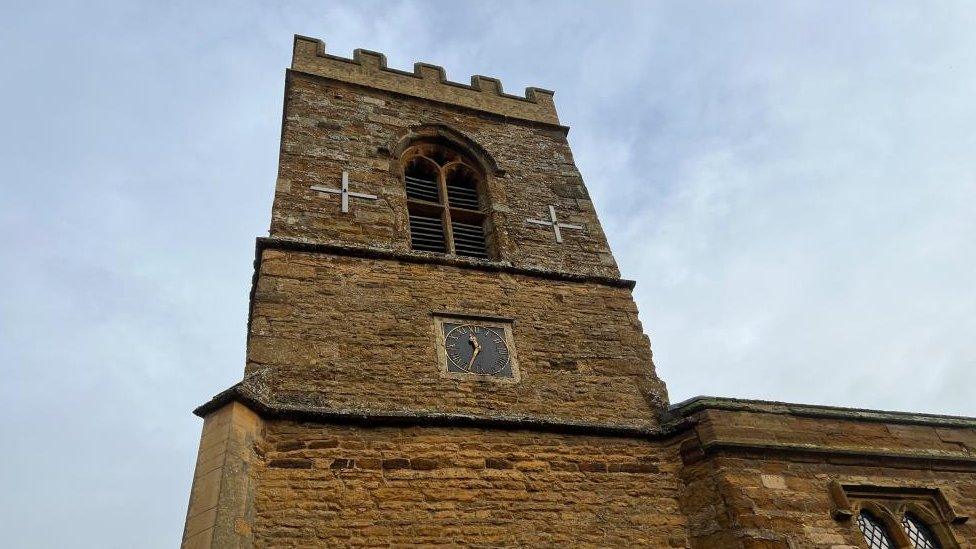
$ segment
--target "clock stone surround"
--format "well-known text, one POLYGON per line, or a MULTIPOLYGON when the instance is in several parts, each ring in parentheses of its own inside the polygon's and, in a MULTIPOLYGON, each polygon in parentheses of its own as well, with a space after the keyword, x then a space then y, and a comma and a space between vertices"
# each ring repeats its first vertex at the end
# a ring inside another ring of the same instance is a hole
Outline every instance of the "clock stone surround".
POLYGON ((442 376, 465 382, 476 382, 483 381, 501 383, 520 383, 521 377, 513 333, 514 321, 509 318, 463 314, 433 313, 433 319, 435 343, 437 349, 438 363, 442 376), (476 326, 488 329, 498 334, 505 346, 508 357, 506 367, 495 373, 485 374, 474 373, 455 366, 451 361, 447 339, 453 327, 476 326))

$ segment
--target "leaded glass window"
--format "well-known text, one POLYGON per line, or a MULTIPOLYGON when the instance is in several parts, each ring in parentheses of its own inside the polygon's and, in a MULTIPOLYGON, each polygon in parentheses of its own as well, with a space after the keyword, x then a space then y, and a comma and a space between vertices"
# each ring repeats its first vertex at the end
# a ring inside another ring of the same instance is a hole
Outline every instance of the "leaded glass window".
POLYGON ((868 511, 863 510, 858 514, 857 523, 868 545, 869 549, 897 549, 893 542, 883 523, 868 511))
POLYGON ((941 549, 941 546, 936 539, 935 535, 928 526, 917 517, 910 513, 906 513, 902 518, 901 523, 914 549, 941 549))
POLYGON ((858 539, 858 546, 873 549, 959 549, 963 546, 955 538, 952 526, 964 523, 970 517, 960 514, 941 489, 921 486, 899 486, 846 483, 832 480, 829 484, 829 492, 832 502, 832 516, 838 521, 847 522, 851 536, 858 539), (855 525, 859 532, 854 532, 855 525))

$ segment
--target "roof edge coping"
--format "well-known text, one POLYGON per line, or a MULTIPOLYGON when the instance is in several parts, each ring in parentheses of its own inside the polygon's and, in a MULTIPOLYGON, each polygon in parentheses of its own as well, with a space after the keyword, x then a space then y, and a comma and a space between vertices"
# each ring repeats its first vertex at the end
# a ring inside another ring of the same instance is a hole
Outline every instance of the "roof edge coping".
POLYGON ((924 425, 949 428, 976 428, 976 418, 973 417, 853 408, 824 405, 804 404, 765 400, 707 396, 697 396, 669 406, 668 411, 671 416, 685 418, 699 411, 710 410, 737 411, 789 415, 803 417, 901 424, 924 425))

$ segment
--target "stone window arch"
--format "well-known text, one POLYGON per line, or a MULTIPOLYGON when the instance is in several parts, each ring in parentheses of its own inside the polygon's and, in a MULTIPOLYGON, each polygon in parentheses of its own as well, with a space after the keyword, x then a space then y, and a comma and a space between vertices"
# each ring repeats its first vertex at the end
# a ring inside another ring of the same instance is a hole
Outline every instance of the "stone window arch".
POLYGON ((941 549, 941 545, 932 529, 921 519, 915 513, 907 512, 902 515, 901 524, 911 544, 914 549, 941 549))
POLYGON ((853 520, 860 535, 861 546, 871 549, 959 549, 959 545, 952 532, 951 525, 965 523, 969 518, 956 513, 951 502, 942 490, 930 488, 877 486, 831 483, 830 488, 834 518, 838 520, 853 520))
POLYGON ((457 145, 439 140, 421 140, 404 149, 400 157, 400 167, 407 198, 411 250, 441 253, 487 260, 495 258, 489 214, 490 208, 486 183, 486 175, 478 162, 457 145))
POLYGON ((899 549, 901 545, 896 545, 895 537, 889 514, 874 505, 864 505, 858 511, 856 521, 866 546, 870 549, 899 549))
POLYGON ((898 506, 897 513, 901 518, 901 525, 913 549, 947 549, 958 547, 945 521, 925 506, 913 501, 907 501, 898 506))

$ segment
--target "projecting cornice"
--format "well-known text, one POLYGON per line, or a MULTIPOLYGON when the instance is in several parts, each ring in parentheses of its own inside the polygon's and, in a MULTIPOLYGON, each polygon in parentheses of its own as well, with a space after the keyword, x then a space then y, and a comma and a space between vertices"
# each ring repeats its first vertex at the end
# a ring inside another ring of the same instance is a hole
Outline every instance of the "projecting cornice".
POLYGON ((675 417, 688 417, 702 410, 716 410, 750 412, 801 417, 908 425, 921 425, 934 427, 976 429, 976 418, 971 417, 863 409, 757 400, 739 399, 723 397, 697 396, 679 403, 673 404, 669 407, 669 413, 675 417))
POLYGON ((679 421, 662 427, 652 428, 623 424, 579 422, 560 420, 537 416, 496 414, 482 416, 466 414, 433 412, 422 410, 386 410, 333 408, 315 401, 316 395, 291 393, 280 397, 271 390, 268 378, 271 374, 269 368, 250 373, 241 381, 215 396, 211 400, 195 409, 193 413, 200 417, 204 417, 232 402, 240 402, 265 419, 285 419, 326 423, 359 425, 376 427, 381 426, 467 427, 506 430, 527 430, 571 434, 651 439, 657 440, 669 437, 690 427, 690 423, 679 421))
POLYGON ((790 414, 798 411, 807 418, 812 410, 831 414, 820 416, 827 420, 836 420, 840 414, 854 421, 883 421, 890 424, 920 424, 948 426, 959 429, 976 427, 976 419, 951 416, 941 416, 793 404, 710 397, 699 397, 671 406, 671 419, 657 427, 641 427, 636 425, 577 422, 535 416, 495 414, 482 416, 413 410, 346 409, 330 407, 317 401, 317 396, 294 393, 277 396, 269 383, 270 369, 257 370, 193 411, 202 418, 233 402, 242 403, 263 418, 378 427, 383 426, 414 426, 525 430, 569 434, 631 438, 666 442, 683 440, 680 452, 685 463, 689 464, 718 455, 736 455, 758 459, 821 460, 837 464, 915 468, 924 467, 941 470, 976 470, 976 456, 965 453, 926 450, 906 451, 822 444, 818 445, 772 441, 744 440, 726 437, 704 440, 699 436, 681 437, 700 423, 692 414, 706 409, 739 412, 754 412, 790 414))
POLYGON ((319 253, 375 259, 400 261, 410 263, 436 264, 490 272, 501 272, 569 282, 590 283, 619 288, 633 289, 637 283, 633 280, 595 275, 589 275, 531 267, 518 267, 506 262, 485 260, 426 252, 398 250, 324 242, 313 242, 272 237, 258 237, 256 243, 256 268, 260 265, 262 250, 269 249, 319 253))

